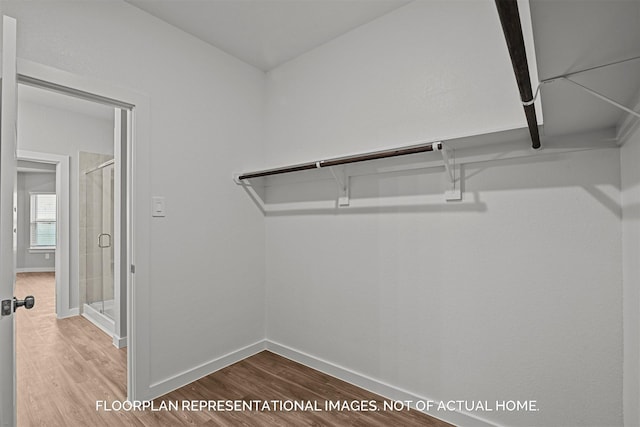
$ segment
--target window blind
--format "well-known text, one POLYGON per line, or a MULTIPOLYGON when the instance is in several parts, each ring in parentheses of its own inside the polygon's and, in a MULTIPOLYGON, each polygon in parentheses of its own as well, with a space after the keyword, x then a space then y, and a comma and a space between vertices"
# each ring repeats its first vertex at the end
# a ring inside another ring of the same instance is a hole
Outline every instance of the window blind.
POLYGON ((30 199, 30 215, 31 219, 30 226, 30 246, 33 248, 52 247, 56 247, 56 223, 57 205, 56 194, 32 193, 30 199))

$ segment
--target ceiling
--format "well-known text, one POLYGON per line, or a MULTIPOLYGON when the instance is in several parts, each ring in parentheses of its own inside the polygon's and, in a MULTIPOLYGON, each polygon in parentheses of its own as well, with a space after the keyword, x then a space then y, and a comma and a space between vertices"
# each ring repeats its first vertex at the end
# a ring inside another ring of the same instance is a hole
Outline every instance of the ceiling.
MULTIPOLYGON (((263 70, 267 71, 343 34, 408 4, 411 0, 124 0, 129 3, 263 70)), ((597 0, 591 1, 529 0, 538 76, 540 80, 626 59, 640 56, 640 0, 597 0)), ((543 137, 570 134, 615 127, 628 115, 623 111, 561 80, 541 86, 541 101, 544 118, 543 137)), ((640 60, 636 60, 575 75, 572 79, 633 109, 640 89, 640 60)), ((20 100, 81 113, 98 119, 113 120, 113 108, 30 87, 20 85, 20 100)))
MULTIPOLYGON (((124 0, 129 3, 221 49, 234 56, 263 70, 268 71, 357 27, 363 25, 407 4, 409 0, 146 0, 124 0)), ((540 80, 555 76, 640 55, 640 0, 551 1, 547 0, 529 0, 538 72, 540 80)), ((558 81, 542 87, 541 94, 544 123, 543 135, 554 136, 614 127, 626 116, 621 110, 565 82, 558 81)), ((640 60, 576 75, 573 79, 632 108, 640 86, 640 60)))
MULTIPOLYGON (((533 32, 539 78, 543 80, 552 77, 630 58, 640 56, 640 0, 564 1, 530 0, 533 32)), ((567 82, 559 80, 542 86, 541 93, 545 135, 562 135, 616 126, 627 114, 621 110, 567 82)), ((628 107, 633 108, 640 86, 640 59, 575 75, 570 78, 628 107)))
POLYGON ((182 30, 264 71, 268 71, 349 31, 407 4, 411 0, 353 0, 347 1, 323 0, 124 0, 129 3, 182 30))

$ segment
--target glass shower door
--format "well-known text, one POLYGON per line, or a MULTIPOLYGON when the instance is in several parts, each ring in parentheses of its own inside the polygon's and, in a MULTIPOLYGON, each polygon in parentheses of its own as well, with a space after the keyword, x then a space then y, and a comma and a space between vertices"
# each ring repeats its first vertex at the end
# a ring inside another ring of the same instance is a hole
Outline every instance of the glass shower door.
POLYGON ((99 312, 113 320, 114 316, 114 249, 113 245, 114 211, 113 199, 114 183, 114 168, 112 160, 91 171, 86 174, 86 225, 87 229, 86 236, 86 303, 99 312))

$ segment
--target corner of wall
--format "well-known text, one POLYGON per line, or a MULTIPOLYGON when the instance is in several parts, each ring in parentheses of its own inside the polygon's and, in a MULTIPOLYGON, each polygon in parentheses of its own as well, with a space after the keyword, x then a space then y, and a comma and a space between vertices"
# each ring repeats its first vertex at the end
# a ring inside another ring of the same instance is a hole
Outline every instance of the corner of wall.
POLYGON ((265 350, 266 346, 264 339, 226 354, 220 357, 215 358, 200 365, 174 375, 151 384, 147 392, 143 398, 147 400, 151 400, 164 395, 224 368, 265 350))
POLYGON ((640 425, 640 266, 637 261, 640 257, 640 214, 639 210, 640 202, 640 171, 637 166, 640 158, 640 133, 639 120, 632 123, 626 122, 628 131, 624 135, 623 145, 620 150, 621 162, 622 247, 623 259, 622 266, 623 288, 623 330, 624 334, 623 347, 623 397, 624 425, 630 427, 640 425))
POLYGON ((391 400, 405 402, 412 402, 409 406, 435 418, 457 425, 472 425, 478 427, 499 427, 499 425, 461 411, 451 411, 421 410, 416 407, 416 402, 434 402, 434 406, 442 402, 426 398, 367 376, 284 345, 271 340, 265 340, 265 349, 286 358, 374 393, 391 400))

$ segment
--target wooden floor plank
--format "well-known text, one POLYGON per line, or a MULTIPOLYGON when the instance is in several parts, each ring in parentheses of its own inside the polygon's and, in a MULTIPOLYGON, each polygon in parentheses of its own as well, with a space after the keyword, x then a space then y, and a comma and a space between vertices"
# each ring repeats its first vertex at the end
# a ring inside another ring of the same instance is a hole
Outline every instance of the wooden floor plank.
MULTIPOLYGON (((44 426, 50 427, 101 426, 171 427, 182 426, 364 426, 368 427, 397 425, 444 427, 448 424, 413 410, 400 412, 382 411, 370 412, 348 411, 233 411, 225 412, 203 411, 158 411, 113 412, 96 411, 96 401, 124 401, 126 397, 126 350, 113 347, 111 338, 81 316, 59 320, 55 316, 55 279, 52 273, 23 273, 18 275, 16 296, 32 295, 36 296, 36 306, 31 310, 19 309, 16 314, 16 341, 18 381, 18 401, 17 414, 19 427, 44 426)), ((381 397, 335 378, 269 352, 264 351, 181 388, 154 401, 156 408, 164 402, 200 400, 267 401, 271 400, 316 402, 323 409, 325 401, 345 400, 349 401, 372 400, 382 407, 381 397)))

